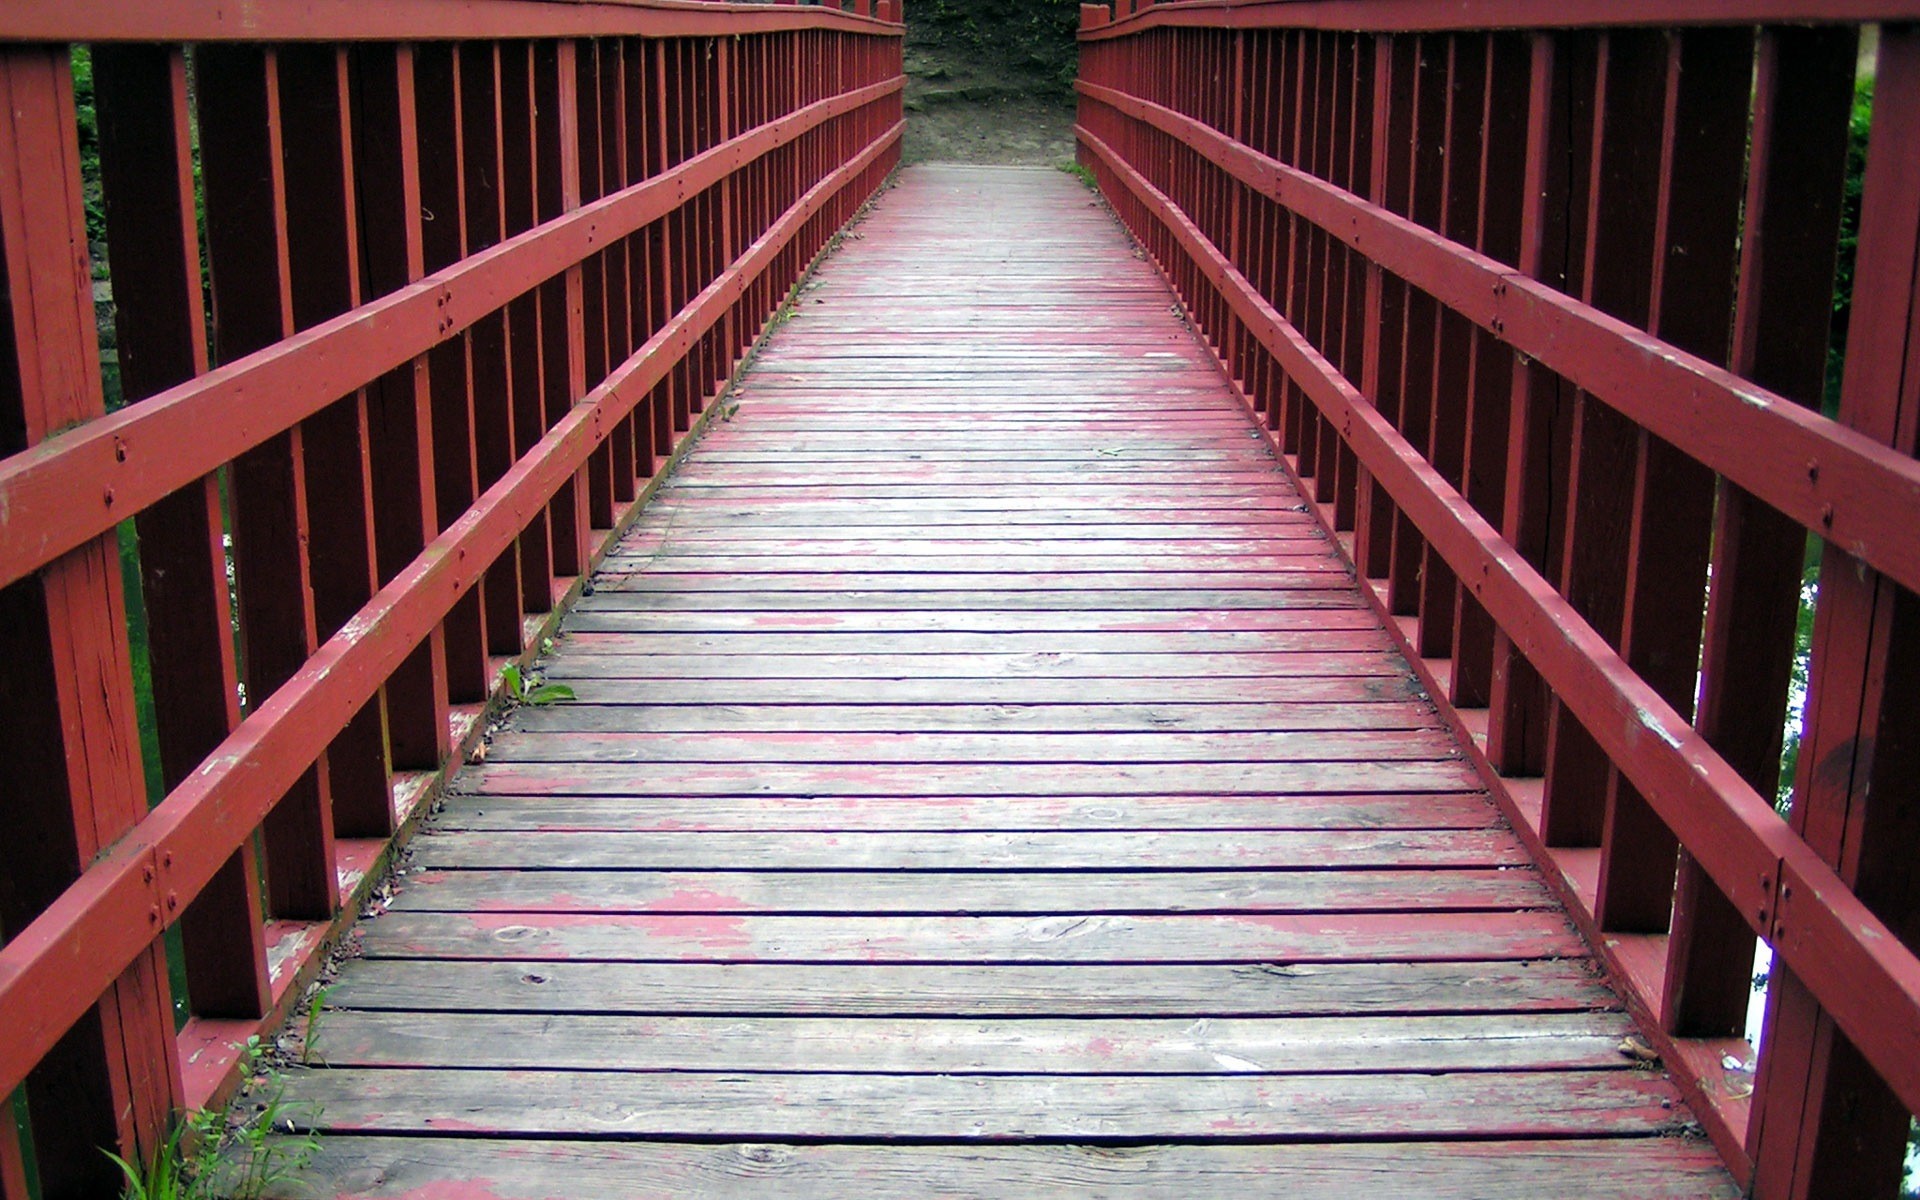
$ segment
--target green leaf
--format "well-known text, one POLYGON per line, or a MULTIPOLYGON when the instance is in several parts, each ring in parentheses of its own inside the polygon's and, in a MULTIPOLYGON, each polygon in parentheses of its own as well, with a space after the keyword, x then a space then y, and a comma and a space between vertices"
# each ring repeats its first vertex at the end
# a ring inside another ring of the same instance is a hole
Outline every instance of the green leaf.
POLYGON ((576 699, 576 694, 570 686, 562 684, 544 684, 532 689, 525 698, 526 702, 533 705, 543 705, 561 701, 572 701, 576 699))

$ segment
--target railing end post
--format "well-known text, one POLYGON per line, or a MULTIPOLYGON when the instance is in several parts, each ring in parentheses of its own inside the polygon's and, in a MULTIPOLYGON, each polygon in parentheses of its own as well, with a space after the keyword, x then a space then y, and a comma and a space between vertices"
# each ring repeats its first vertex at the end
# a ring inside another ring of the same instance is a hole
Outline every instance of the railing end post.
POLYGON ((1088 30, 1103 26, 1111 21, 1111 11, 1107 4, 1097 4, 1081 3, 1079 29, 1088 30))

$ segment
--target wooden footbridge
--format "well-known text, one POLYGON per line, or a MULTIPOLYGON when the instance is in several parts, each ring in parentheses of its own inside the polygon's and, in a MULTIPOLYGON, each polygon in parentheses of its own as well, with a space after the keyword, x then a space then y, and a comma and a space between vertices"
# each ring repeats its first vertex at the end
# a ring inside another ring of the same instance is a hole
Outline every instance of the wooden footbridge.
POLYGON ((1896 1197, 1920 1080, 1920 604, 1920 171, 1920 11, 1904 0, 1629 3, 1200 0, 1081 10, 1080 181, 1060 169, 897 165, 902 93, 899 0, 818 5, 412 0, 370 5, 16 0, 0 13, 0 714, 7 849, 0 878, 0 1199, 114 1196, 121 1173, 102 1150, 151 1163, 185 1113, 277 1095, 269 1152, 312 1151, 256 1194, 281 1197, 961 1196, 1896 1197))

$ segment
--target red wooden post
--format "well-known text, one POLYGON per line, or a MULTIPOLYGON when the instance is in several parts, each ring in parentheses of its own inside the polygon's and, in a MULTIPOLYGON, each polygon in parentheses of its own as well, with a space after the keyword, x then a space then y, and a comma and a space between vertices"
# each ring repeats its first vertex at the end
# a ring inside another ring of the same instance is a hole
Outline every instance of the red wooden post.
MULTIPOLYGON (((1649 331, 1711 361, 1726 361, 1733 300, 1732 287, 1752 52, 1750 39, 1741 31, 1692 31, 1668 41, 1664 72, 1660 186, 1655 219, 1656 257, 1650 282, 1649 331)), ((1692 714, 1712 521, 1713 476, 1682 452, 1642 430, 1637 437, 1621 640, 1622 655, 1679 713, 1692 714)), ((1678 845, 1641 796, 1615 772, 1607 802, 1596 916, 1603 928, 1657 932, 1669 928, 1674 883, 1662 864, 1674 860, 1678 845)))
MULTIPOLYGON (((1920 691, 1920 601, 1829 542, 1822 560, 1807 711, 1791 823, 1909 948, 1920 948, 1920 887, 1913 866, 1912 788, 1920 750, 1912 732, 1920 691)), ((1792 969, 1777 962, 1769 992, 1766 1058, 1756 1095, 1754 1195, 1759 1198, 1898 1195, 1911 1115, 1819 1005, 1792 969)), ((1903 150, 1920 131, 1920 36, 1906 27, 1883 31, 1875 90, 1874 130, 1862 204, 1859 247, 1839 421, 1906 456, 1915 454, 1920 413, 1916 392, 1920 355, 1910 336, 1920 312, 1920 171, 1903 150)), ((1804 939, 1791 882, 1783 881, 1776 937, 1804 939)))
MULTIPOLYGON (((574 61, 571 41, 533 43, 533 62, 536 216, 544 223, 578 206, 574 61)), ((579 293, 571 269, 562 277, 539 288, 542 394, 547 428, 563 418, 581 391, 575 367, 573 310, 579 293)), ((548 507, 556 592, 564 579, 582 574, 588 561, 587 481, 583 471, 561 487, 548 507)))
MULTIPOLYGON (((294 330, 305 329, 354 308, 362 298, 356 212, 357 188, 352 172, 346 56, 342 47, 300 43, 276 54, 284 153, 288 271, 294 330)), ((375 592, 373 505, 365 394, 356 390, 308 420, 301 428, 305 475, 318 490, 309 496, 310 529, 307 550, 312 587, 316 641, 325 642, 357 612, 375 592)), ((384 838, 396 828, 388 764, 383 697, 377 694, 351 719, 330 748, 327 759, 335 832, 342 836, 384 838)))
MULTIPOLYGON (((1526 150, 1518 268, 1533 278, 1548 279, 1564 271, 1559 245, 1557 204, 1564 202, 1565 125, 1562 68, 1552 35, 1533 34, 1528 79, 1526 150)), ((1555 476, 1554 449, 1548 433, 1559 406, 1560 383, 1539 367, 1516 357, 1511 393, 1502 535, 1537 567, 1545 566, 1552 527, 1548 483, 1555 476)), ((1502 630, 1494 640, 1489 692, 1488 758, 1507 777, 1536 776, 1544 769, 1547 697, 1539 676, 1502 630)))
MULTIPOLYGON (((1802 403, 1818 403, 1824 373, 1839 194, 1855 62, 1852 31, 1768 31, 1760 39, 1732 356, 1733 370, 1802 403)), ((1763 797, 1775 792, 1806 535, 1799 525, 1722 480, 1716 505, 1711 588, 1705 622, 1697 729, 1763 797)), ((1751 986, 1753 936, 1746 916, 1733 909, 1688 857, 1682 858, 1666 988, 1666 1024, 1698 1033, 1741 1031, 1751 986)))
MULTIPOLYGON (((499 49, 501 174, 505 236, 515 236, 537 225, 537 149, 535 126, 538 101, 535 85, 534 50, 532 44, 506 43, 499 49)), ((512 431, 510 457, 515 460, 527 453, 548 429, 543 388, 544 350, 540 291, 517 297, 509 306, 512 431)), ((546 613, 555 603, 550 509, 544 509, 530 521, 518 544, 520 607, 525 614, 546 613)))
MULTIPOLYGON (((105 215, 115 300, 122 394, 132 403, 206 371, 208 363, 190 146, 185 60, 179 50, 104 44, 94 50, 103 191, 114 198, 105 215)), ((211 474, 136 516, 162 786, 171 790, 240 723, 240 707, 226 570, 219 479, 211 474)), ((255 848, 249 840, 184 912, 182 927, 188 997, 196 1015, 245 1018, 265 1015, 270 999, 255 848)))
MULTIPOLYGON (((353 52, 355 172, 362 185, 358 208, 362 287, 369 300, 392 292, 424 275, 413 48, 362 47, 353 52)), ((375 552, 378 583, 385 586, 413 559, 439 529, 434 488, 432 410, 427 358, 423 356, 376 381, 367 391, 372 485, 376 513, 375 552)), ((437 771, 447 755, 449 741, 446 637, 439 626, 387 683, 389 754, 395 769, 437 771)))
MULTIPOLYGON (((0 591, 0 749, 8 765, 10 862, 0 877, 0 929, 14 934, 61 895, 98 853, 132 827, 146 811, 117 542, 109 532, 0 591)), ((7 301, 0 315, 0 454, 13 454, 104 412, 93 308, 69 57, 66 47, 10 46, 0 52, 0 159, 14 174, 0 193, 0 259, 7 301)), ((134 1156, 152 1151, 182 1096, 165 959, 159 940, 166 901, 156 885, 149 924, 153 941, 26 1080, 43 1195, 114 1194, 119 1172, 95 1148, 106 1144, 134 1156)), ((1 1153, 9 1188, 17 1188, 18 1154, 1 1153)))
MULTIPOLYGON (((228 362, 287 336, 293 326, 278 78, 271 52, 209 44, 195 51, 217 356, 228 362)), ((303 548, 310 539, 303 430, 297 425, 237 459, 231 469, 231 509, 248 703, 254 709, 299 668, 317 644, 310 564, 303 548)), ((338 900, 328 766, 324 760, 311 768, 264 823, 270 910, 276 916, 317 920, 331 917, 338 900)))
MULTIPOLYGON (((460 148, 459 172, 464 253, 471 256, 499 243, 502 236, 504 205, 501 153, 498 45, 492 42, 463 43, 458 53, 460 148)), ((475 492, 483 492, 508 471, 514 459, 509 328, 505 309, 486 314, 471 327, 468 338, 475 492)), ((517 551, 511 550, 485 567, 482 608, 487 653, 491 656, 514 656, 523 648, 522 592, 517 551)))
MULTIPOLYGON (((460 176, 462 151, 458 59, 452 47, 441 43, 421 43, 413 54, 420 195, 416 221, 421 224, 423 267, 428 273, 443 268, 464 256, 464 197, 460 176)), ((468 334, 435 345, 428 355, 436 527, 442 529, 457 521, 476 495, 468 334)), ((476 704, 486 699, 489 677, 481 588, 475 585, 449 612, 444 622, 449 700, 452 704, 476 704)))

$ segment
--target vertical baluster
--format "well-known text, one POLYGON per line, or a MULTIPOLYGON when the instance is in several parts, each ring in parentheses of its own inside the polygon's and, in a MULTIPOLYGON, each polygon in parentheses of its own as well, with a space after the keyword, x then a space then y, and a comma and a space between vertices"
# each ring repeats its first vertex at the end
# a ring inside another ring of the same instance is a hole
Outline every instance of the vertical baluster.
MULTIPOLYGON (((599 109, 601 192, 610 195, 623 189, 631 179, 626 158, 625 58, 620 39, 606 39, 601 43, 599 109)), ((631 354, 630 329, 631 282, 625 244, 623 240, 608 247, 601 255, 605 285, 605 312, 608 370, 616 369, 631 354)), ((607 441, 614 501, 621 512, 635 499, 638 468, 635 459, 631 415, 618 421, 607 441)))
MULTIPOLYGON (((1649 308, 1650 330, 1664 340, 1714 362, 1727 359, 1752 56, 1750 32, 1694 31, 1669 36, 1665 49, 1662 139, 1649 308)), ((1712 519, 1713 474, 1668 444, 1640 430, 1636 439, 1620 650, 1630 665, 1682 715, 1692 715, 1712 519)), ((1610 782, 1595 917, 1601 928, 1659 933, 1669 927, 1678 843, 1617 769, 1610 782)))
MULTIPOLYGON (((294 318, 290 275, 278 75, 274 53, 251 47, 209 44, 195 50, 216 352, 224 363, 269 345, 292 333, 294 318)), ((309 540, 304 432, 298 424, 239 457, 230 470, 232 522, 248 704, 253 711, 302 665, 318 644, 310 564, 304 549, 309 540)), ((264 823, 270 912, 279 917, 312 920, 330 919, 338 903, 329 765, 324 757, 279 802, 264 823)))
MULTIPOLYGON (((1592 90, 1593 110, 1590 132, 1575 143, 1576 164, 1584 160, 1591 175, 1578 216, 1584 251, 1577 294, 1601 310, 1639 327, 1647 324, 1658 178, 1661 107, 1664 95, 1664 36, 1646 31, 1617 30, 1601 35, 1592 90)), ((1621 630, 1630 497, 1638 432, 1631 422, 1599 400, 1581 391, 1574 398, 1566 524, 1558 575, 1560 591, 1598 633, 1617 646, 1621 630)), ((1558 701, 1550 709, 1541 834, 1549 846, 1590 847, 1600 845, 1610 764, 1598 744, 1558 701)))
MULTIPOLYGON (((306 329, 355 306, 361 297, 344 50, 317 43, 282 48, 276 55, 285 160, 289 283, 294 331, 306 329)), ((333 403, 303 423, 302 438, 310 520, 308 549, 317 640, 328 640, 373 596, 375 575, 373 515, 365 396, 358 391, 333 403)), ((335 831, 339 836, 385 838, 395 829, 382 696, 377 691, 337 736, 327 755, 335 831)))
MULTIPOLYGON (((413 52, 420 198, 418 209, 424 270, 431 272, 449 266, 465 255, 464 198, 461 182, 462 128, 458 55, 446 43, 421 43, 413 52)), ((436 527, 443 530, 459 519, 477 496, 468 334, 435 345, 428 355, 436 527)), ((450 703, 467 706, 485 701, 489 691, 486 631, 483 621, 482 588, 476 583, 452 607, 443 622, 450 703)))
MULTIPOLYGON (((0 750, 9 766, 8 869, 0 874, 0 930, 15 933, 58 897, 96 855, 135 824, 146 811, 117 541, 108 532, 0 591, 0 750)), ((0 307, 0 455, 16 453, 65 427, 104 413, 83 211, 69 51, 66 46, 8 46, 0 53, 0 159, 17 165, 16 185, 0 191, 0 274, 7 303, 0 307)), ((153 943, 29 1076, 27 1084, 43 1195, 107 1195, 119 1188, 118 1171, 95 1148, 106 1144, 132 1156, 152 1151, 184 1093, 172 1033, 171 1001, 157 908, 152 915, 153 943)))
MULTIPOLYGON (((369 298, 388 294, 424 275, 419 151, 412 47, 360 46, 352 51, 355 177, 358 182, 362 287, 369 298)), ((374 551, 379 585, 390 583, 438 532, 428 357, 423 355, 374 382, 367 391, 372 493, 377 514, 374 551)), ((396 770, 436 772, 447 757, 449 743, 447 639, 443 628, 438 626, 387 682, 389 755, 396 770)))
MULTIPOLYGON (((1581 93, 1572 82, 1590 56, 1584 35, 1557 35, 1533 34, 1529 78, 1525 183, 1518 268, 1525 274, 1557 286, 1565 283, 1569 253, 1567 223, 1575 204, 1571 154, 1581 93)), ((1567 477, 1565 437, 1555 435, 1567 425, 1569 402, 1560 379, 1525 359, 1516 357, 1511 394, 1502 534, 1535 568, 1547 574, 1558 540, 1556 485, 1567 477)), ((1495 768, 1510 779, 1540 775, 1545 765, 1547 694, 1540 678, 1502 630, 1494 639, 1487 752, 1495 768)))
MULTIPOLYGON (((589 39, 578 42, 575 77, 575 106, 578 116, 576 143, 581 203, 590 203, 604 195, 601 72, 601 42, 589 39)), ((586 388, 598 387, 608 373, 606 260, 604 254, 596 251, 580 264, 584 377, 586 388)), ((616 499, 611 445, 603 441, 588 459, 588 513, 593 530, 610 530, 615 522, 616 499)))
MULTIPOLYGON (((1735 371, 1801 404, 1818 404, 1823 384, 1841 186, 1856 56, 1853 30, 1764 30, 1759 39, 1731 363, 1735 371)), ((1771 796, 1776 787, 1807 533, 1803 528, 1723 480, 1717 484, 1711 569, 1696 729, 1762 796, 1771 796)), ((1751 992, 1753 937, 1744 915, 1735 910, 1695 863, 1683 857, 1677 885, 1677 911, 1666 986, 1666 1022, 1670 1028, 1700 1035, 1741 1033, 1751 992)), ((1750 1148, 1762 1124, 1757 1112, 1750 1148)))
MULTIPOLYGON (((649 133, 652 122, 650 76, 644 42, 634 37, 621 42, 625 141, 624 150, 629 182, 638 182, 656 174, 649 152, 649 133)), ((625 240, 630 272, 629 341, 634 347, 643 346, 656 327, 652 303, 653 275, 649 232, 644 228, 625 240)), ((655 413, 660 393, 657 386, 634 408, 630 422, 636 472, 643 477, 651 477, 662 450, 656 440, 655 413)))
MULTIPOLYGON (((459 94, 461 219, 465 255, 477 254, 501 241, 503 214, 497 45, 491 41, 464 42, 456 52, 459 94)), ((508 470, 513 460, 513 421, 511 392, 511 335, 505 310, 482 315, 467 331, 475 493, 484 492, 508 470)), ((516 550, 511 547, 485 568, 481 610, 489 655, 513 656, 522 648, 521 588, 516 550)))
MULTIPOLYGON (((1506 264, 1518 265, 1526 162, 1526 126, 1530 54, 1525 40, 1513 34, 1487 35, 1483 122, 1485 148, 1480 160, 1476 245, 1481 251, 1506 264)), ((1475 328, 1471 348, 1471 385, 1461 486, 1464 497, 1496 528, 1502 526, 1514 357, 1492 333, 1475 328)), ((1456 587, 1452 702, 1459 709, 1483 708, 1491 702, 1494 625, 1470 588, 1456 587)))
MULTIPOLYGON (((102 175, 123 395, 131 403, 203 373, 208 367, 199 242, 189 148, 192 141, 184 54, 168 47, 101 45, 93 50, 102 175)), ((238 678, 227 577, 219 478, 211 474, 144 510, 136 516, 162 787, 177 786, 240 722, 238 678)), ((259 897, 259 864, 251 838, 240 847, 186 910, 181 923, 188 1000, 195 1015, 246 1018, 263 1016, 271 1002, 259 897)))
MULTIPOLYGON (((574 42, 535 41, 533 63, 536 218, 545 223, 578 206, 574 42)), ((578 266, 573 266, 561 278, 544 283, 538 291, 544 419, 548 429, 564 418, 583 388, 575 335, 580 328, 578 266)), ((554 574, 561 579, 583 575, 589 560, 588 469, 583 467, 557 491, 549 506, 554 574)))
MULTIPOLYGON (((1385 203, 1388 171, 1387 157, 1393 133, 1391 123, 1394 111, 1394 36, 1377 33, 1362 50, 1372 59, 1372 86, 1366 199, 1378 207, 1385 203)), ((1355 520, 1352 556, 1362 585, 1385 574, 1390 552, 1392 521, 1391 504, 1384 489, 1374 482, 1365 464, 1358 464, 1355 473, 1355 520)), ((1383 415, 1392 418, 1385 406, 1382 383, 1386 320, 1384 271, 1370 258, 1363 258, 1365 281, 1360 391, 1383 415)))
MULTIPOLYGON (((1913 715, 1920 710, 1920 600, 1828 542, 1821 565, 1805 726, 1790 823, 1910 950, 1920 946, 1920 892, 1914 871, 1915 817, 1911 797, 1917 762, 1913 715)), ((1898 1196, 1910 1115, 1812 997, 1795 972, 1777 961, 1769 993, 1764 1067, 1756 1091, 1754 1195, 1762 1200, 1846 1196, 1885 1200, 1898 1196)), ((1920 355, 1910 335, 1920 311, 1920 181, 1908 153, 1920 131, 1920 39, 1910 27, 1882 29, 1839 421, 1906 456, 1914 455, 1920 418, 1920 355)), ((1785 948, 1808 937, 1795 913, 1796 896, 1812 889, 1783 878, 1775 935, 1785 948)))
MULTIPOLYGON (((534 91, 533 48, 526 42, 505 42, 499 48, 500 175, 502 186, 504 236, 513 238, 536 225, 536 152, 534 126, 537 99, 534 91)), ((544 409, 544 342, 540 312, 542 289, 536 289, 513 299, 507 309, 510 354, 511 458, 517 462, 541 439, 547 428, 544 409)), ((527 615, 547 613, 554 605, 553 566, 549 509, 543 509, 532 518, 518 540, 520 608, 527 615)))
MULTIPOLYGON (((1484 100, 1487 67, 1484 40, 1467 35, 1453 35, 1446 39, 1445 129, 1439 231, 1452 241, 1474 245, 1479 221, 1478 194, 1485 135, 1484 100)), ((1463 316, 1444 306, 1437 312, 1427 458, 1446 481, 1458 488, 1464 485, 1466 434, 1474 371, 1472 327, 1463 316)), ((1424 657, 1440 659, 1454 658, 1457 579, 1442 557, 1428 545, 1422 559, 1419 600, 1418 647, 1424 657)))
MULTIPOLYGON (((1405 215, 1423 227, 1437 228, 1441 219, 1445 187, 1445 145, 1447 82, 1446 42, 1430 35, 1412 39, 1413 107, 1409 198, 1405 215)), ((1419 289, 1407 286, 1398 372, 1401 399, 1397 427, 1413 447, 1426 448, 1430 442, 1439 314, 1437 301, 1419 289)), ((1411 521, 1402 514, 1395 519, 1387 602, 1393 614, 1410 617, 1419 613, 1425 540, 1411 521)))

